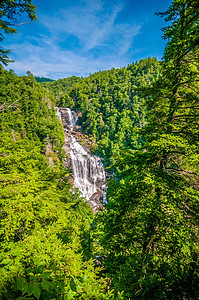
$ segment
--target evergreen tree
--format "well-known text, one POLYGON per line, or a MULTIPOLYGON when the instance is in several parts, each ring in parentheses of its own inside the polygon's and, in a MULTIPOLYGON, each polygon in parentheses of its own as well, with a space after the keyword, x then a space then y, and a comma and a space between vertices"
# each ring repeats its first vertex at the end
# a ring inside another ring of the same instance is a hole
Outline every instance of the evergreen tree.
POLYGON ((164 31, 164 37, 168 40, 162 65, 162 74, 152 87, 143 90, 147 98, 147 123, 141 131, 145 141, 141 151, 125 151, 116 164, 120 172, 120 181, 113 181, 109 186, 109 202, 106 209, 99 218, 104 234, 102 238, 102 243, 109 255, 105 266, 113 279, 113 285, 116 290, 125 291, 125 297, 133 299, 197 299, 199 285, 198 262, 198 202, 199 198, 198 185, 198 162, 199 158, 198 147, 198 103, 199 97, 198 42, 198 24, 199 10, 196 1, 175 0, 166 12, 161 14, 170 24, 164 31))

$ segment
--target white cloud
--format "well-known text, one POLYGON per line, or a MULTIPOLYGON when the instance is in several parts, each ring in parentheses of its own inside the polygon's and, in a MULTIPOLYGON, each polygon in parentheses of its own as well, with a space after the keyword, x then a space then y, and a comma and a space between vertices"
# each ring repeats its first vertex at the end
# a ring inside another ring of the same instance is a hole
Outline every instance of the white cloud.
POLYGON ((114 6, 110 12, 105 10, 99 0, 94 7, 94 5, 82 7, 73 7, 69 10, 61 10, 59 15, 51 16, 41 16, 41 22, 50 32, 52 36, 56 35, 57 37, 60 36, 64 37, 64 35, 72 35, 79 39, 83 44, 84 50, 89 50, 99 45, 105 41, 113 32, 114 27, 114 23, 118 13, 122 10, 122 6, 118 5, 114 6))
POLYGON ((101 56, 96 59, 91 55, 83 56, 80 54, 76 54, 71 51, 62 51, 58 46, 53 46, 50 52, 48 47, 42 47, 34 46, 30 44, 25 43, 19 46, 20 49, 14 49, 18 52, 20 50, 22 59, 15 62, 9 65, 9 69, 10 68, 14 69, 16 73, 20 75, 24 74, 28 70, 32 72, 35 76, 39 76, 48 77, 55 79, 66 77, 74 75, 79 76, 86 76, 99 70, 109 69, 113 67, 121 67, 128 62, 110 55, 105 57, 101 56), (45 58, 44 53, 46 53, 45 58))

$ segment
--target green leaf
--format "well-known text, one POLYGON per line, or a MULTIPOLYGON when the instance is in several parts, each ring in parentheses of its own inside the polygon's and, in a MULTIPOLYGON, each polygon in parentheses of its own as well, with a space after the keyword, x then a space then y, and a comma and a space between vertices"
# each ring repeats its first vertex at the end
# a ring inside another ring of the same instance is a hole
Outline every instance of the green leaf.
POLYGON ((17 279, 17 288, 22 291, 26 290, 28 286, 26 279, 24 277, 20 277, 22 278, 17 279))
POLYGON ((45 262, 43 261, 42 261, 38 263, 37 266, 45 266, 45 262))
POLYGON ((28 284, 26 284, 23 286, 22 295, 23 295, 27 293, 28 291, 28 286, 29 288, 28 284))
POLYGON ((38 283, 34 283, 31 287, 32 292, 34 296, 38 299, 40 298, 41 291, 40 287, 38 283))
POLYGON ((16 267, 14 266, 9 266, 9 270, 11 271, 15 271, 16 269, 16 267))
POLYGON ((42 286, 45 290, 49 291, 50 287, 50 282, 45 280, 44 282, 43 280, 41 284, 42 286))
POLYGON ((76 289, 78 293, 83 289, 83 286, 80 282, 76 287, 76 289))
POLYGON ((42 273, 41 276, 42 279, 46 279, 50 278, 52 272, 50 271, 46 271, 42 273))
POLYGON ((0 264, 4 264, 5 265, 11 263, 13 261, 10 259, 3 259, 3 260, 0 264))
POLYGON ((67 293, 68 294, 64 296, 64 300, 70 300, 74 298, 72 297, 74 297, 76 293, 71 290, 67 293))
POLYGON ((85 276, 84 279, 85 283, 86 282, 90 281, 90 277, 89 276, 85 276))
POLYGON ((72 282, 71 280, 70 285, 71 290, 75 292, 76 290, 76 284, 73 280, 72 282))
POLYGON ((13 253, 14 256, 19 256, 20 255, 22 251, 18 250, 15 250, 13 253))

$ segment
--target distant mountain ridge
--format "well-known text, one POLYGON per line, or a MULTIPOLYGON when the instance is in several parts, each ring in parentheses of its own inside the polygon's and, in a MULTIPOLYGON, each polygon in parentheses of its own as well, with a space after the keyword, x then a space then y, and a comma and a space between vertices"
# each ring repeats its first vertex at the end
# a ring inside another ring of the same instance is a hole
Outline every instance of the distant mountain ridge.
POLYGON ((43 82, 51 82, 55 80, 49 78, 43 77, 39 77, 35 76, 36 81, 40 83, 43 82))

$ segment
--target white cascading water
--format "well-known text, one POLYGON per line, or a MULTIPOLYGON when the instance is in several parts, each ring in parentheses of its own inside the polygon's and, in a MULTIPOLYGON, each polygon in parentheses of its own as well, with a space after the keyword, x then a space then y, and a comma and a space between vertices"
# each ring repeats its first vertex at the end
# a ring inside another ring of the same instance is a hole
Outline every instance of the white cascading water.
POLYGON ((56 111, 56 115, 57 115, 59 120, 62 121, 64 128, 66 124, 67 125, 70 127, 71 131, 72 131, 78 119, 78 118, 77 114, 73 111, 72 111, 68 108, 55 107, 56 111))
POLYGON ((62 108, 58 107, 56 113, 58 117, 62 121, 65 133, 70 129, 70 157, 72 168, 72 173, 74 181, 73 186, 79 189, 82 194, 88 201, 93 202, 96 194, 101 194, 103 199, 103 203, 106 203, 106 197, 105 172, 103 164, 100 158, 97 156, 89 154, 77 141, 72 132, 75 126, 78 119, 76 113, 68 108, 62 108), (68 129, 64 128, 67 127, 68 129))
POLYGON ((72 165, 72 169, 74 178, 74 187, 77 187, 81 191, 83 195, 86 199, 90 199, 94 193, 95 194, 99 189, 98 186, 104 185, 105 179, 105 173, 103 165, 99 157, 92 155, 88 154, 84 149, 76 140, 73 136, 72 138, 70 156, 72 165))
POLYGON ((55 106, 56 112, 56 114, 59 120, 62 121, 61 115, 61 111, 60 108, 56 107, 55 106))

